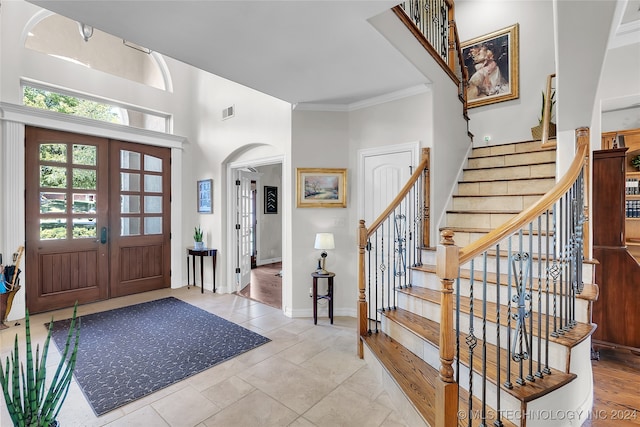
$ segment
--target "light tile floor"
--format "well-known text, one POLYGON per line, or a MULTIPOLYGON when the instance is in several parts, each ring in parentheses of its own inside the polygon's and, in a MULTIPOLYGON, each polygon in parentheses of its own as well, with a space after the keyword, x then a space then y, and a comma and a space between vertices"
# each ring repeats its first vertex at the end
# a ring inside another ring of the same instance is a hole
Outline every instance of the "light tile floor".
MULTIPOLYGON (((310 318, 290 319, 279 310, 235 295, 201 294, 198 289, 185 288, 150 292, 81 306, 78 313, 87 314, 169 296, 176 297, 270 338, 271 342, 97 418, 74 380, 58 419, 63 427, 112 426, 170 427, 255 426, 407 426, 396 410, 371 369, 356 354, 356 319, 347 317, 336 317, 332 326, 326 318, 319 318, 316 326, 310 318)), ((52 318, 59 319, 71 317, 71 309, 31 316, 33 343, 42 343, 47 334, 43 324, 52 318)), ((4 364, 13 347, 14 337, 18 333, 20 343, 24 345, 24 324, 0 331, 0 354, 4 364)), ((52 343, 49 350, 48 366, 55 366, 60 358, 57 349, 52 343)), ((10 426, 10 421, 3 401, 0 416, 0 426, 10 426)))

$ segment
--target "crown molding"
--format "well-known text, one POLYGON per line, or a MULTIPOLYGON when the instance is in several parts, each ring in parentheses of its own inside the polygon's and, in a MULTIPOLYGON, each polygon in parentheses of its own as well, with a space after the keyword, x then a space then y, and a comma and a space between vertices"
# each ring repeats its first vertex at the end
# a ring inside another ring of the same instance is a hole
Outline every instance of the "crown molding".
POLYGON ((348 112, 370 107, 413 96, 431 91, 431 84, 428 83, 414 86, 367 99, 349 104, 332 104, 310 103, 303 103, 293 104, 292 109, 302 111, 314 111, 337 112, 348 112))

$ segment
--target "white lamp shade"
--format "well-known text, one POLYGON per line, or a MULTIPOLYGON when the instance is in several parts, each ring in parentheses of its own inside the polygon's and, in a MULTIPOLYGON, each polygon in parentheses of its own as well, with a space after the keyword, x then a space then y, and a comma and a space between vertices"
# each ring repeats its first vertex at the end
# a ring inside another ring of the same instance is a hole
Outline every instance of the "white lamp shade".
POLYGON ((333 233, 317 233, 316 235, 314 248, 322 250, 333 249, 335 248, 334 239, 333 233))

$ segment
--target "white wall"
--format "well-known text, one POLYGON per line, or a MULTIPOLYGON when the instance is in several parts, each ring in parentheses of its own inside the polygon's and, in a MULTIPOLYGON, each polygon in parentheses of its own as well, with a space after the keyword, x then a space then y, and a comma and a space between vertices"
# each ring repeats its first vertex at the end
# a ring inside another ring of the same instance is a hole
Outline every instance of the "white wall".
POLYGON ((456 20, 461 42, 519 23, 519 78, 520 84, 519 99, 469 109, 470 130, 474 135, 474 146, 485 146, 484 137, 490 136, 490 145, 531 140, 530 128, 538 125, 541 106, 541 92, 545 89, 547 76, 555 72, 553 16, 552 0, 531 1, 457 0, 456 4, 456 20))
MULTIPOLYGON (((640 40, 636 43, 608 50, 606 56, 598 89, 594 111, 595 122, 601 114, 601 132, 640 128, 640 107, 637 106, 640 101, 640 40), (608 112, 606 110, 619 108, 626 107, 627 109, 608 112), (635 108, 628 108, 634 104, 635 108)), ((600 139, 592 139, 595 150, 600 148, 600 139)))
MULTIPOLYGON (((294 110, 292 118, 292 169, 288 172, 293 184, 289 192, 292 199, 292 239, 291 243, 292 305, 290 314, 296 317, 312 315, 312 302, 309 296, 309 288, 312 284, 311 273, 315 271, 320 251, 314 249, 315 234, 319 232, 333 232, 336 250, 329 250, 325 269, 337 273, 334 282, 334 310, 336 315, 355 315, 356 299, 356 287, 354 277, 356 270, 354 251, 356 247, 353 228, 350 222, 350 212, 356 208, 355 187, 353 179, 355 172, 350 166, 349 157, 349 133, 348 112, 326 112, 294 110), (299 208, 295 206, 296 194, 296 168, 347 168, 347 208, 299 208)), ((326 287, 326 280, 319 284, 319 292, 324 294, 326 287)))
MULTIPOLYGON (((2 54, 2 72, 0 76, 0 102, 22 105, 21 77, 173 115, 173 128, 175 134, 184 136, 189 141, 176 159, 181 165, 172 167, 179 174, 173 176, 174 200, 181 204, 179 225, 173 229, 172 252, 172 286, 177 287, 186 284, 184 248, 192 244, 192 231, 195 224, 202 224, 208 245, 219 248, 217 285, 226 285, 228 281, 223 225, 225 220, 226 195, 223 163, 242 152, 246 146, 259 145, 270 146, 273 152, 281 153, 287 163, 291 137, 291 109, 290 104, 168 58, 164 58, 172 77, 174 92, 170 93, 80 66, 24 48, 24 26, 41 9, 23 1, 3 2, 0 17, 0 50, 2 54), (196 211, 196 179, 214 178, 214 213, 210 215, 198 215, 196 211), (237 115, 232 119, 222 121, 221 110, 235 104, 237 115)), ((12 204, 3 202, 0 232, 0 242, 5 242, 7 206, 12 204)), ((205 266, 205 287, 212 289, 211 267, 205 266)), ((11 254, 16 247, 0 247, 0 253, 11 254)), ((24 300, 17 299, 17 314, 24 310, 24 300)), ((25 273, 23 283, 29 280, 25 273)))
POLYGON ((260 265, 276 261, 282 259, 282 183, 282 164, 260 166, 256 168, 261 175, 258 182, 257 195, 257 216, 259 243, 257 258, 257 264, 260 265), (265 214, 264 209, 264 190, 265 186, 277 187, 278 211, 274 214, 265 214))

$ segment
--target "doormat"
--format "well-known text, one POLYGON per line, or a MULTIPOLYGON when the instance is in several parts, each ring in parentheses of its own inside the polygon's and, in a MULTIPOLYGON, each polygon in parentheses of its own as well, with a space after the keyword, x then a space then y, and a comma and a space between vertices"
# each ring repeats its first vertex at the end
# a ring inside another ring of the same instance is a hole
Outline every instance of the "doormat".
MULTIPOLYGON (((153 301, 79 317, 81 321, 80 342, 74 376, 97 417, 264 344, 270 339, 173 297, 153 301)), ((63 350, 71 319, 54 321, 52 337, 58 349, 63 350)))

